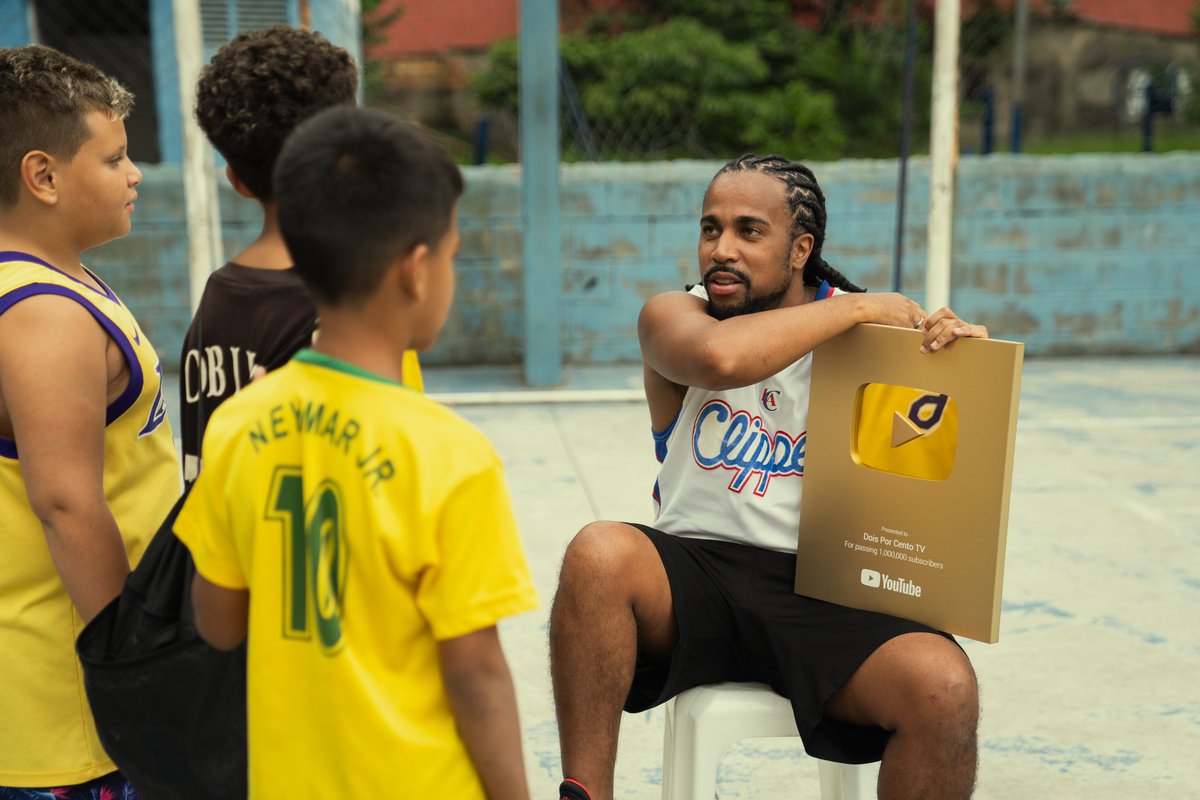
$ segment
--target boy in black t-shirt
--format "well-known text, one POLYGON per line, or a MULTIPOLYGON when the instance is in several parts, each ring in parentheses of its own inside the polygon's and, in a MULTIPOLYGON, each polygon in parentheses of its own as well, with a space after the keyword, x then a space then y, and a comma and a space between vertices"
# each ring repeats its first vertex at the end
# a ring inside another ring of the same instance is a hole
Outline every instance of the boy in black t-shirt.
MULTIPOLYGON (((226 174, 236 193, 261 203, 264 223, 258 238, 228 263, 212 273, 185 338, 181 359, 180 402, 185 480, 192 483, 200 470, 200 446, 206 421, 218 405, 250 382, 256 367, 274 369, 313 341, 317 310, 302 283, 292 270, 293 261, 279 230, 271 173, 286 138, 300 123, 327 107, 355 104, 358 81, 357 65, 347 51, 334 45, 317 33, 281 25, 241 34, 219 50, 203 70, 197 88, 196 117, 206 136, 227 162, 226 174)), ((409 352, 405 361, 405 383, 417 389, 423 388, 415 355, 409 352)))

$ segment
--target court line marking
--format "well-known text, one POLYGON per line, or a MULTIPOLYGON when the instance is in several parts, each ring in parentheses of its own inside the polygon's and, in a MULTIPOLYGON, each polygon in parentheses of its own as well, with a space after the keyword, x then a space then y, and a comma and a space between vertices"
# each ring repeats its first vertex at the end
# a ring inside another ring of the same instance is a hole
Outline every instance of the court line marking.
POLYGON ((1200 416, 1154 416, 1152 417, 1093 417, 1063 420, 1054 420, 1042 419, 1026 420, 1018 419, 1018 430, 1068 430, 1130 428, 1183 428, 1200 427, 1200 416))

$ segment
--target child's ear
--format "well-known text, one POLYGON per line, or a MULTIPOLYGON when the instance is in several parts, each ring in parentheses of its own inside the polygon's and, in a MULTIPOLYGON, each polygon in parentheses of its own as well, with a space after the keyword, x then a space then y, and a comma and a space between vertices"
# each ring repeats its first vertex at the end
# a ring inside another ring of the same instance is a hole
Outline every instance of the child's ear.
POLYGON ((231 186, 237 194, 248 199, 257 200, 259 199, 241 180, 236 174, 231 166, 226 165, 225 174, 231 186))
POLYGON ((428 245, 422 243, 415 246, 398 260, 396 267, 399 271, 399 285, 401 290, 408 299, 414 302, 419 302, 424 299, 428 290, 429 280, 428 271, 430 263, 430 251, 428 245))
POLYGON ((59 199, 56 169, 58 163, 52 156, 42 151, 34 150, 27 153, 22 159, 20 166, 21 179, 23 184, 38 201, 49 206, 56 205, 59 199))

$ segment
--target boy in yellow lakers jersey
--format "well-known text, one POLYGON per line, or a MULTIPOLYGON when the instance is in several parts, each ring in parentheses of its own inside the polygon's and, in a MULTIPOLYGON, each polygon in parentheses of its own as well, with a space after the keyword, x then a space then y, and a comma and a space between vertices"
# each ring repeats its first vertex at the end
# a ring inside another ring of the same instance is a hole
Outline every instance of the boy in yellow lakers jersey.
POLYGON ((119 797, 130 790, 97 740, 74 647, 75 634, 119 593, 130 569, 180 492, 179 469, 162 399, 158 357, 125 304, 80 261, 82 252, 128 233, 141 174, 127 156, 124 122, 133 96, 101 71, 47 47, 0 49, 0 108, 4 108, 4 132, 0 139, 0 520, 0 710, 0 796, 21 798, 53 788, 55 797, 91 796, 105 789, 119 797))
POLYGON ((285 146, 274 175, 280 222, 297 271, 316 298, 322 333, 313 347, 225 402, 211 419, 203 445, 204 466, 174 529, 191 550, 198 570, 193 592, 198 630, 214 646, 231 649, 248 636, 248 737, 250 798, 527 798, 515 694, 495 626, 500 619, 535 607, 536 596, 520 544, 498 457, 482 435, 451 412, 401 383, 405 350, 429 348, 446 319, 453 292, 452 260, 459 241, 455 216, 463 178, 446 153, 408 124, 379 111, 340 107, 324 111, 301 125, 285 146))

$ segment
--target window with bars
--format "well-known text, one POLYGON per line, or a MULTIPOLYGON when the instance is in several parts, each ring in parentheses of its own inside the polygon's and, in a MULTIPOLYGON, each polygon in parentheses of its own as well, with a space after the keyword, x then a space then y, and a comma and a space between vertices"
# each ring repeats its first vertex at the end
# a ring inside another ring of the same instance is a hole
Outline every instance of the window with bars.
POLYGON ((32 17, 38 41, 90 63, 115 78, 135 94, 135 107, 126 125, 130 155, 135 161, 156 162, 160 160, 156 95, 154 88, 154 67, 150 42, 150 13, 148 0, 111 0, 101 3, 82 3, 75 0, 36 0, 31 5, 32 17))
MULTIPOLYGON (((157 98, 156 75, 169 68, 170 52, 155 53, 153 42, 173 41, 173 33, 164 26, 169 25, 171 0, 105 0, 101 2, 81 2, 77 0, 27 0, 33 39, 93 64, 128 87, 136 97, 134 111, 126 123, 130 152, 135 161, 153 163, 180 157, 171 148, 179 123, 174 117, 179 97, 168 94, 157 98), (160 126, 167 142, 160 137, 160 126), (168 116, 160 119, 160 110, 168 116)), ((278 24, 298 25, 313 0, 199 0, 204 62, 208 61, 223 44, 242 32, 278 24)))
POLYGON ((205 61, 209 60, 219 48, 239 33, 278 24, 296 24, 292 18, 289 0, 200 0, 200 12, 205 61))

